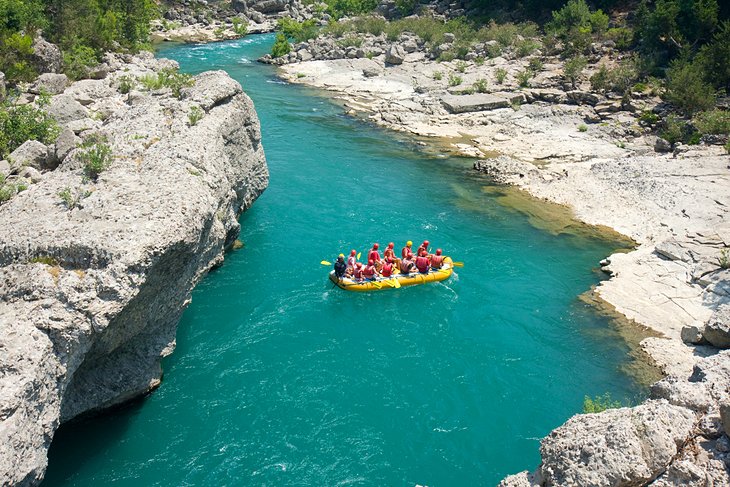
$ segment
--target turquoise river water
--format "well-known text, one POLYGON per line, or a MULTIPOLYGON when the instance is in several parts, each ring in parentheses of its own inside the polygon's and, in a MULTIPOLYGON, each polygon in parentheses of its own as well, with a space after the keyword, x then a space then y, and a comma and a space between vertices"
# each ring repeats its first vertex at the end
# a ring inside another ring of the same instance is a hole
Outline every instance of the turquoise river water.
POLYGON ((539 465, 539 439, 581 409, 584 396, 610 392, 614 398, 633 398, 644 391, 625 371, 629 349, 604 319, 577 298, 601 279, 596 263, 619 245, 591 232, 551 234, 530 224, 526 215, 499 203, 499 191, 471 169, 472 161, 423 153, 414 142, 343 115, 341 108, 317 92, 277 81, 274 68, 253 61, 269 50, 274 38, 267 34, 224 43, 162 47, 158 55, 177 59, 186 73, 222 68, 240 81, 257 106, 271 177, 270 187, 241 219, 243 249, 229 253, 223 267, 209 274, 197 288, 179 326, 176 352, 164 361, 165 379, 156 393, 123 409, 61 427, 53 441, 45 486, 299 485, 438 486, 494 485, 505 475, 539 465), (320 261, 353 247, 364 252, 372 242, 395 242, 398 250, 407 239, 428 240, 465 264, 448 282, 367 294, 348 293, 332 286, 320 261))

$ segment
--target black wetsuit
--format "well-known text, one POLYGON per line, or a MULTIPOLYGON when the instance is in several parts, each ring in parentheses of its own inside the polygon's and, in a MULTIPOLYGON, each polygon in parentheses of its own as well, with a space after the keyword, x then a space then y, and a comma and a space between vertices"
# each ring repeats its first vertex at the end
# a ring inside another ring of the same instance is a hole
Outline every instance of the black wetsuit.
POLYGON ((346 270, 346 265, 344 261, 339 260, 335 262, 334 267, 335 276, 338 278, 342 278, 345 274, 346 270))

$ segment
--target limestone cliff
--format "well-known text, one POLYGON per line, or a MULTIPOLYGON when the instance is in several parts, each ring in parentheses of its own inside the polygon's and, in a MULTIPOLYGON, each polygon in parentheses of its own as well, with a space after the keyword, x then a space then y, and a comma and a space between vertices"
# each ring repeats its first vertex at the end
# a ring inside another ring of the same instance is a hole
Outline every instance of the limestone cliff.
POLYGON ((73 84, 52 99, 49 110, 64 120, 65 128, 55 145, 48 148, 49 158, 63 157, 57 169, 38 175, 37 181, 0 208, 0 485, 36 484, 42 479, 47 463, 47 450, 59 424, 86 412, 103 409, 148 392, 159 384, 161 377, 160 359, 174 350, 176 326, 197 282, 224 258, 224 251, 239 235, 238 217, 267 188, 268 175, 257 117, 252 102, 237 83, 222 72, 202 73, 176 97, 167 89, 147 91, 128 82, 171 64, 148 57, 108 57, 109 75, 99 80, 86 80, 73 84), (84 179, 78 144, 92 135, 105 137, 112 152, 112 163, 95 181, 84 179), (73 203, 64 203, 58 195, 68 188, 73 203))

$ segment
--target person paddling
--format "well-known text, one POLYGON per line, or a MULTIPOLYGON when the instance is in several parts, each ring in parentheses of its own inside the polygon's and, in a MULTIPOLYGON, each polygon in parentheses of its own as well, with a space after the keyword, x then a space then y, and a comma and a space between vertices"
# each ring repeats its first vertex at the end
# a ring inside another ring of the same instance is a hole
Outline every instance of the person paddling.
POLYGON ((421 250, 420 255, 416 259, 415 263, 416 267, 420 273, 428 273, 430 265, 429 266, 429 261, 427 256, 427 252, 425 250, 421 250))
POLYGON ((334 269, 335 275, 338 279, 342 279, 346 273, 347 266, 344 259, 344 254, 340 254, 337 260, 334 265, 334 269))
POLYGON ((353 277, 358 281, 362 281, 362 280, 364 276, 363 271, 363 265, 361 262, 357 262, 354 269, 353 273, 353 277))
POLYGON ((413 254, 409 252, 404 257, 400 262, 400 271, 404 274, 408 274, 412 272, 414 267, 413 258, 413 254))
POLYGON ((408 254, 411 253, 412 241, 408 240, 405 247, 403 247, 401 253, 402 259, 406 259, 408 258, 408 254))
POLYGON ((422 244, 419 247, 416 253, 417 256, 420 256, 422 251, 424 251, 428 252, 428 248, 430 244, 428 240, 424 240, 422 244))
POLYGON ((432 268, 435 269, 439 269, 443 266, 444 258, 442 255, 442 249, 438 248, 440 249, 437 249, 435 254, 430 256, 430 263, 432 268))

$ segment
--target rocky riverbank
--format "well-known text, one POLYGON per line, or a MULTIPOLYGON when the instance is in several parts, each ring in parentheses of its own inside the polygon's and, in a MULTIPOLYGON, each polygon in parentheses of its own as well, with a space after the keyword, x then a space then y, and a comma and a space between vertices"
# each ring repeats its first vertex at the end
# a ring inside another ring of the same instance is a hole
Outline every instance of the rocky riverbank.
POLYGON ((194 43, 205 43, 239 38, 249 34, 272 32, 276 27, 278 19, 286 17, 301 21, 314 18, 314 4, 304 5, 297 0, 222 0, 217 1, 197 0, 191 0, 184 2, 173 2, 169 6, 163 1, 161 19, 153 21, 151 28, 151 41, 156 42, 166 41, 194 43))
POLYGON ((47 110, 62 126, 55 144, 28 141, 0 163, 8 184, 24 188, 0 207, 0 459, 0 482, 4 485, 33 485, 43 478, 48 447, 59 424, 81 414, 106 408, 149 392, 161 382, 160 360, 174 350, 176 326, 194 287, 209 269, 222 263, 225 251, 239 235, 238 217, 268 185, 268 174, 254 104, 225 72, 207 72, 171 85, 176 62, 157 60, 149 53, 140 56, 106 55, 103 78, 71 82, 62 74, 45 73, 18 101, 32 104, 40 91, 53 93, 47 110))
POLYGON ((448 150, 481 159, 474 167, 499 182, 514 185, 538 197, 571 207, 582 222, 613 228, 637 242, 635 251, 611 255, 600 264, 611 277, 594 290, 597 300, 657 336, 642 340, 641 347, 666 378, 652 386, 652 399, 640 406, 575 417, 542 440, 542 465, 536 472, 510 477, 502 485, 728 485, 730 409, 730 354, 717 350, 727 347, 730 272, 727 268, 730 239, 730 160, 721 145, 727 137, 709 137, 695 146, 674 145, 654 135, 649 121, 668 110, 656 93, 647 88, 626 97, 592 90, 588 80, 603 65, 616 65, 621 57, 609 43, 593 46, 587 70, 574 81, 565 76, 565 64, 556 56, 520 55, 514 46, 502 48, 496 58, 489 53, 494 44, 474 45, 464 61, 437 61, 452 45, 430 46, 413 34, 405 32, 394 42, 384 35, 322 36, 312 41, 293 45, 292 52, 278 59, 262 59, 279 65, 282 78, 333 92, 348 112, 394 130, 447 140, 448 150))

